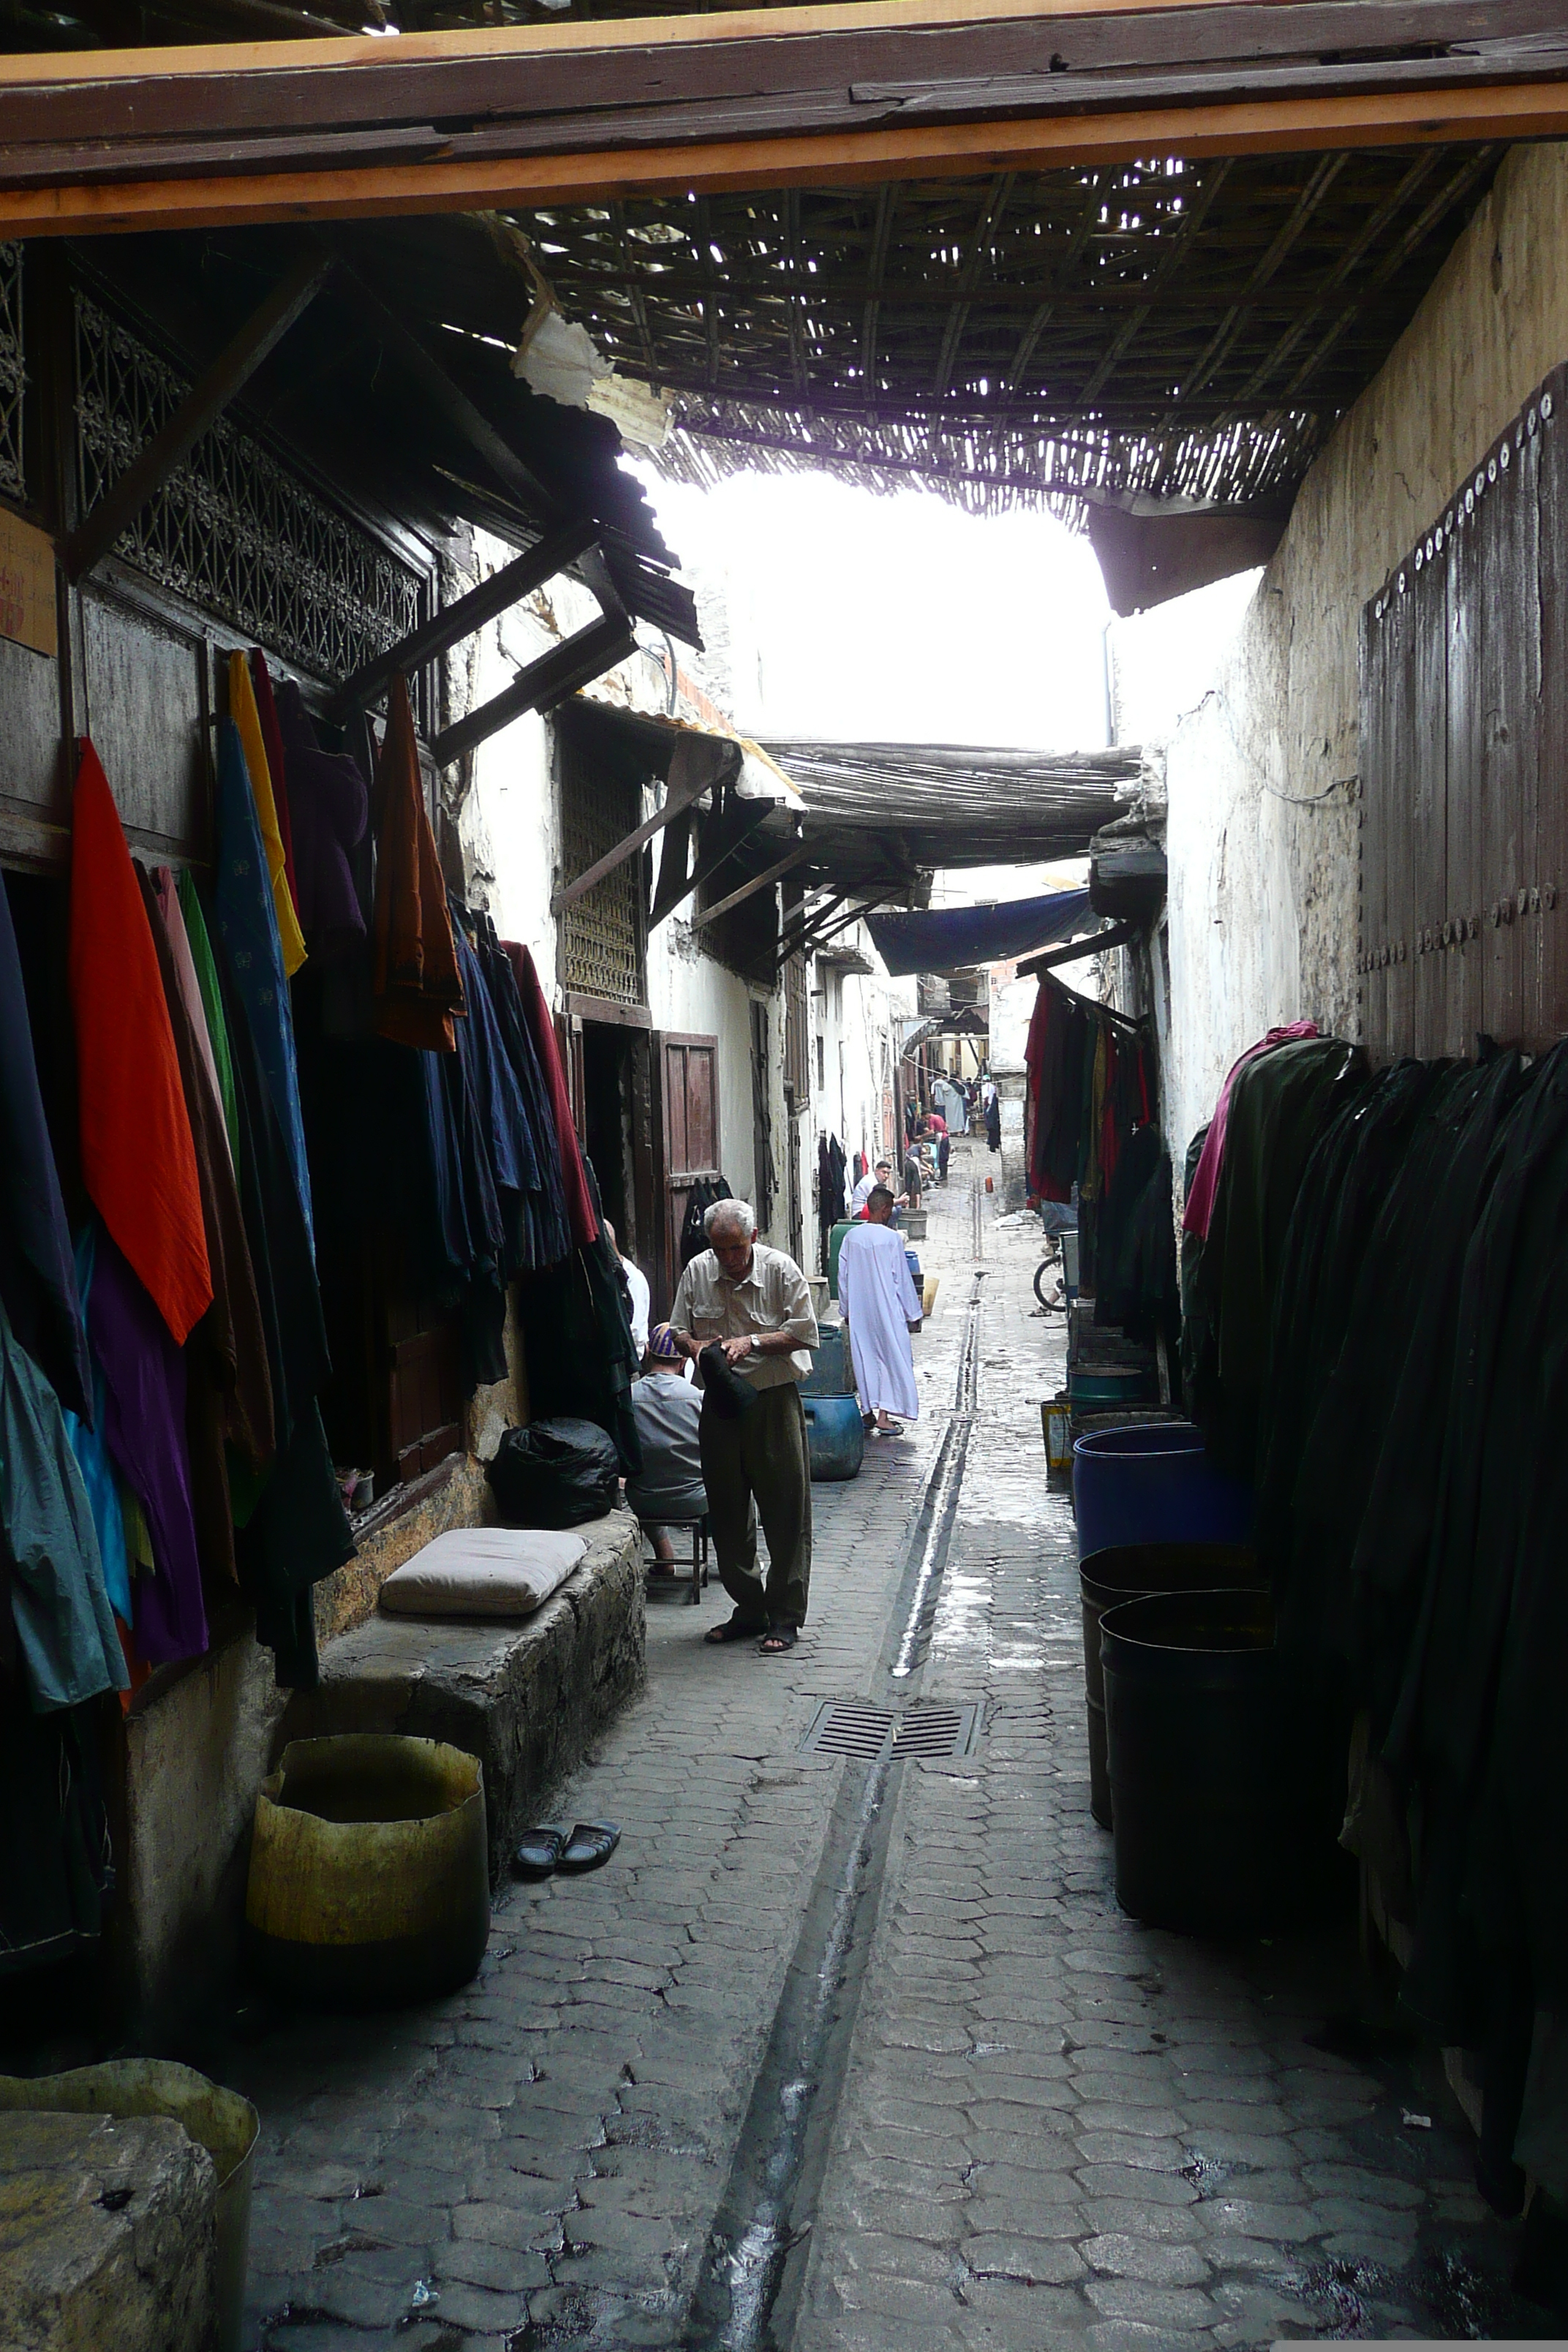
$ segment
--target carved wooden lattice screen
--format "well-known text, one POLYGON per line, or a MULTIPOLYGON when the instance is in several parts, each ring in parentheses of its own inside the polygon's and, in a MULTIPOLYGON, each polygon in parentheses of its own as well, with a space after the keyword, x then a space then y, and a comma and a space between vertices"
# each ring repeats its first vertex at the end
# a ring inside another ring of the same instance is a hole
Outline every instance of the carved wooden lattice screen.
MULTIPOLYGON (((640 1005, 647 1002, 645 959, 646 927, 642 858, 633 855, 562 912, 559 937, 559 973, 566 990, 617 1004, 640 1005)), ((637 828, 643 814, 639 786, 581 749, 565 729, 557 732, 561 805, 563 876, 568 879, 584 872, 637 828)))
POLYGON ((1568 1030, 1568 367, 1556 369, 1459 487, 1450 503, 1363 613, 1361 684, 1362 778, 1359 971, 1363 1038, 1373 1060, 1473 1053, 1478 1034, 1539 1045, 1568 1030))

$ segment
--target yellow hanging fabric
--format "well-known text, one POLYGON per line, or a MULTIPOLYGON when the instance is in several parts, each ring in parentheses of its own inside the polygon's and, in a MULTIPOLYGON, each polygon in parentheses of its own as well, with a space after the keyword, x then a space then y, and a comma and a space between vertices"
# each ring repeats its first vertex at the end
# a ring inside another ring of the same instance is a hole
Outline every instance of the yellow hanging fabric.
POLYGON ((285 856, 249 667, 244 652, 235 651, 229 656, 229 712, 239 735, 257 811, 278 921, 286 976, 291 978, 306 960, 307 950, 289 887, 285 856))

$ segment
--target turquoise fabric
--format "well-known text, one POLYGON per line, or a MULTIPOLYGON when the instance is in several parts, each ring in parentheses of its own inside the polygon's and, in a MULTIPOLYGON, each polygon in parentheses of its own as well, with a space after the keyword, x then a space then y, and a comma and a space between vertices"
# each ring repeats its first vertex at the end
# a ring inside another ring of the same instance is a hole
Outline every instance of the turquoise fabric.
POLYGON ((70 1706, 129 1685, 104 1577, 90 1504, 56 1392, 16 1338, 5 1311, 0 1307, 0 1521, 9 1557, 12 1612, 36 1712, 70 1706))
MULTIPOLYGON (((105 1382, 101 1368, 94 1358, 90 1365, 93 1424, 90 1428, 74 1412, 64 1412, 65 1427, 86 1487, 98 1542, 105 1586, 112 1607, 127 1628, 133 1622, 129 1561, 119 1486, 105 1439, 105 1382)), ((96 1224, 89 1219, 78 1238, 74 1255, 77 1285, 84 1319, 88 1311, 96 1253, 96 1224)))

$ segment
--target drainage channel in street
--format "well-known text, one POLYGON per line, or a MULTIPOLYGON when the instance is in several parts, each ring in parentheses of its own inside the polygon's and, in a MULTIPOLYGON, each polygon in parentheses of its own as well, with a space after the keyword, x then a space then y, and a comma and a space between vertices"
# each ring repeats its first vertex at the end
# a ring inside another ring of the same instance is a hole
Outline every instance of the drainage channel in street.
MULTIPOLYGON (((891 1775, 907 1756, 931 1752, 931 1736, 972 1742, 979 1727, 973 1708, 921 1706, 910 1685, 922 1668, 957 1516, 977 1399, 982 1269, 973 1270, 950 1414, 926 1478, 906 1551, 899 1594, 874 1680, 897 1693, 897 1707, 839 1711, 863 1718, 858 1747, 847 1737, 841 1749, 849 1759, 829 1823, 827 1839, 699 2277, 684 2343, 685 2352, 781 2352, 791 2339, 816 2198, 825 2167, 885 1874, 891 1775), (953 1716, 954 1733, 933 1718, 953 1716)), ((974 1206, 975 1256, 979 1255, 980 1211, 974 1206)))

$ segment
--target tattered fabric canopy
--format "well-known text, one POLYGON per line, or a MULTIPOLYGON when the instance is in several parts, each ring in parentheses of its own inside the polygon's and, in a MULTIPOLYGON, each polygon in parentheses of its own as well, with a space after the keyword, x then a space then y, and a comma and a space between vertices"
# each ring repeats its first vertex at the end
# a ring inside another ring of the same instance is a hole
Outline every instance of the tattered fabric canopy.
POLYGON ((1080 754, 889 743, 840 744, 770 740, 765 748, 804 794, 805 876, 845 894, 908 900, 917 895, 921 877, 938 868, 1038 863, 1087 853, 1092 835, 1122 813, 1144 774, 1142 753, 1135 746, 1080 754))
MULTIPOLYGON (((869 487, 930 487, 980 512, 1031 501, 1080 521, 1087 507, 1160 518, 1175 540, 1194 513, 1246 518, 1243 562, 1267 555, 1313 455, 1401 334, 1496 166, 1500 149, 1437 147, 1148 161, 861 188, 795 189, 626 201, 520 215, 565 310, 586 324, 616 369, 672 392, 674 431, 655 460, 675 478, 707 484, 741 469, 823 470, 869 487)), ((1191 586, 1194 558, 1143 548, 1122 601, 1152 602, 1160 564, 1191 586)), ((1198 568, 1233 568, 1237 544, 1208 532, 1198 568)))
POLYGON ((871 913, 867 925, 890 976, 946 972, 986 963, 1014 960, 1057 942, 1067 940, 1095 921, 1088 887, 989 905, 925 910, 871 913))

